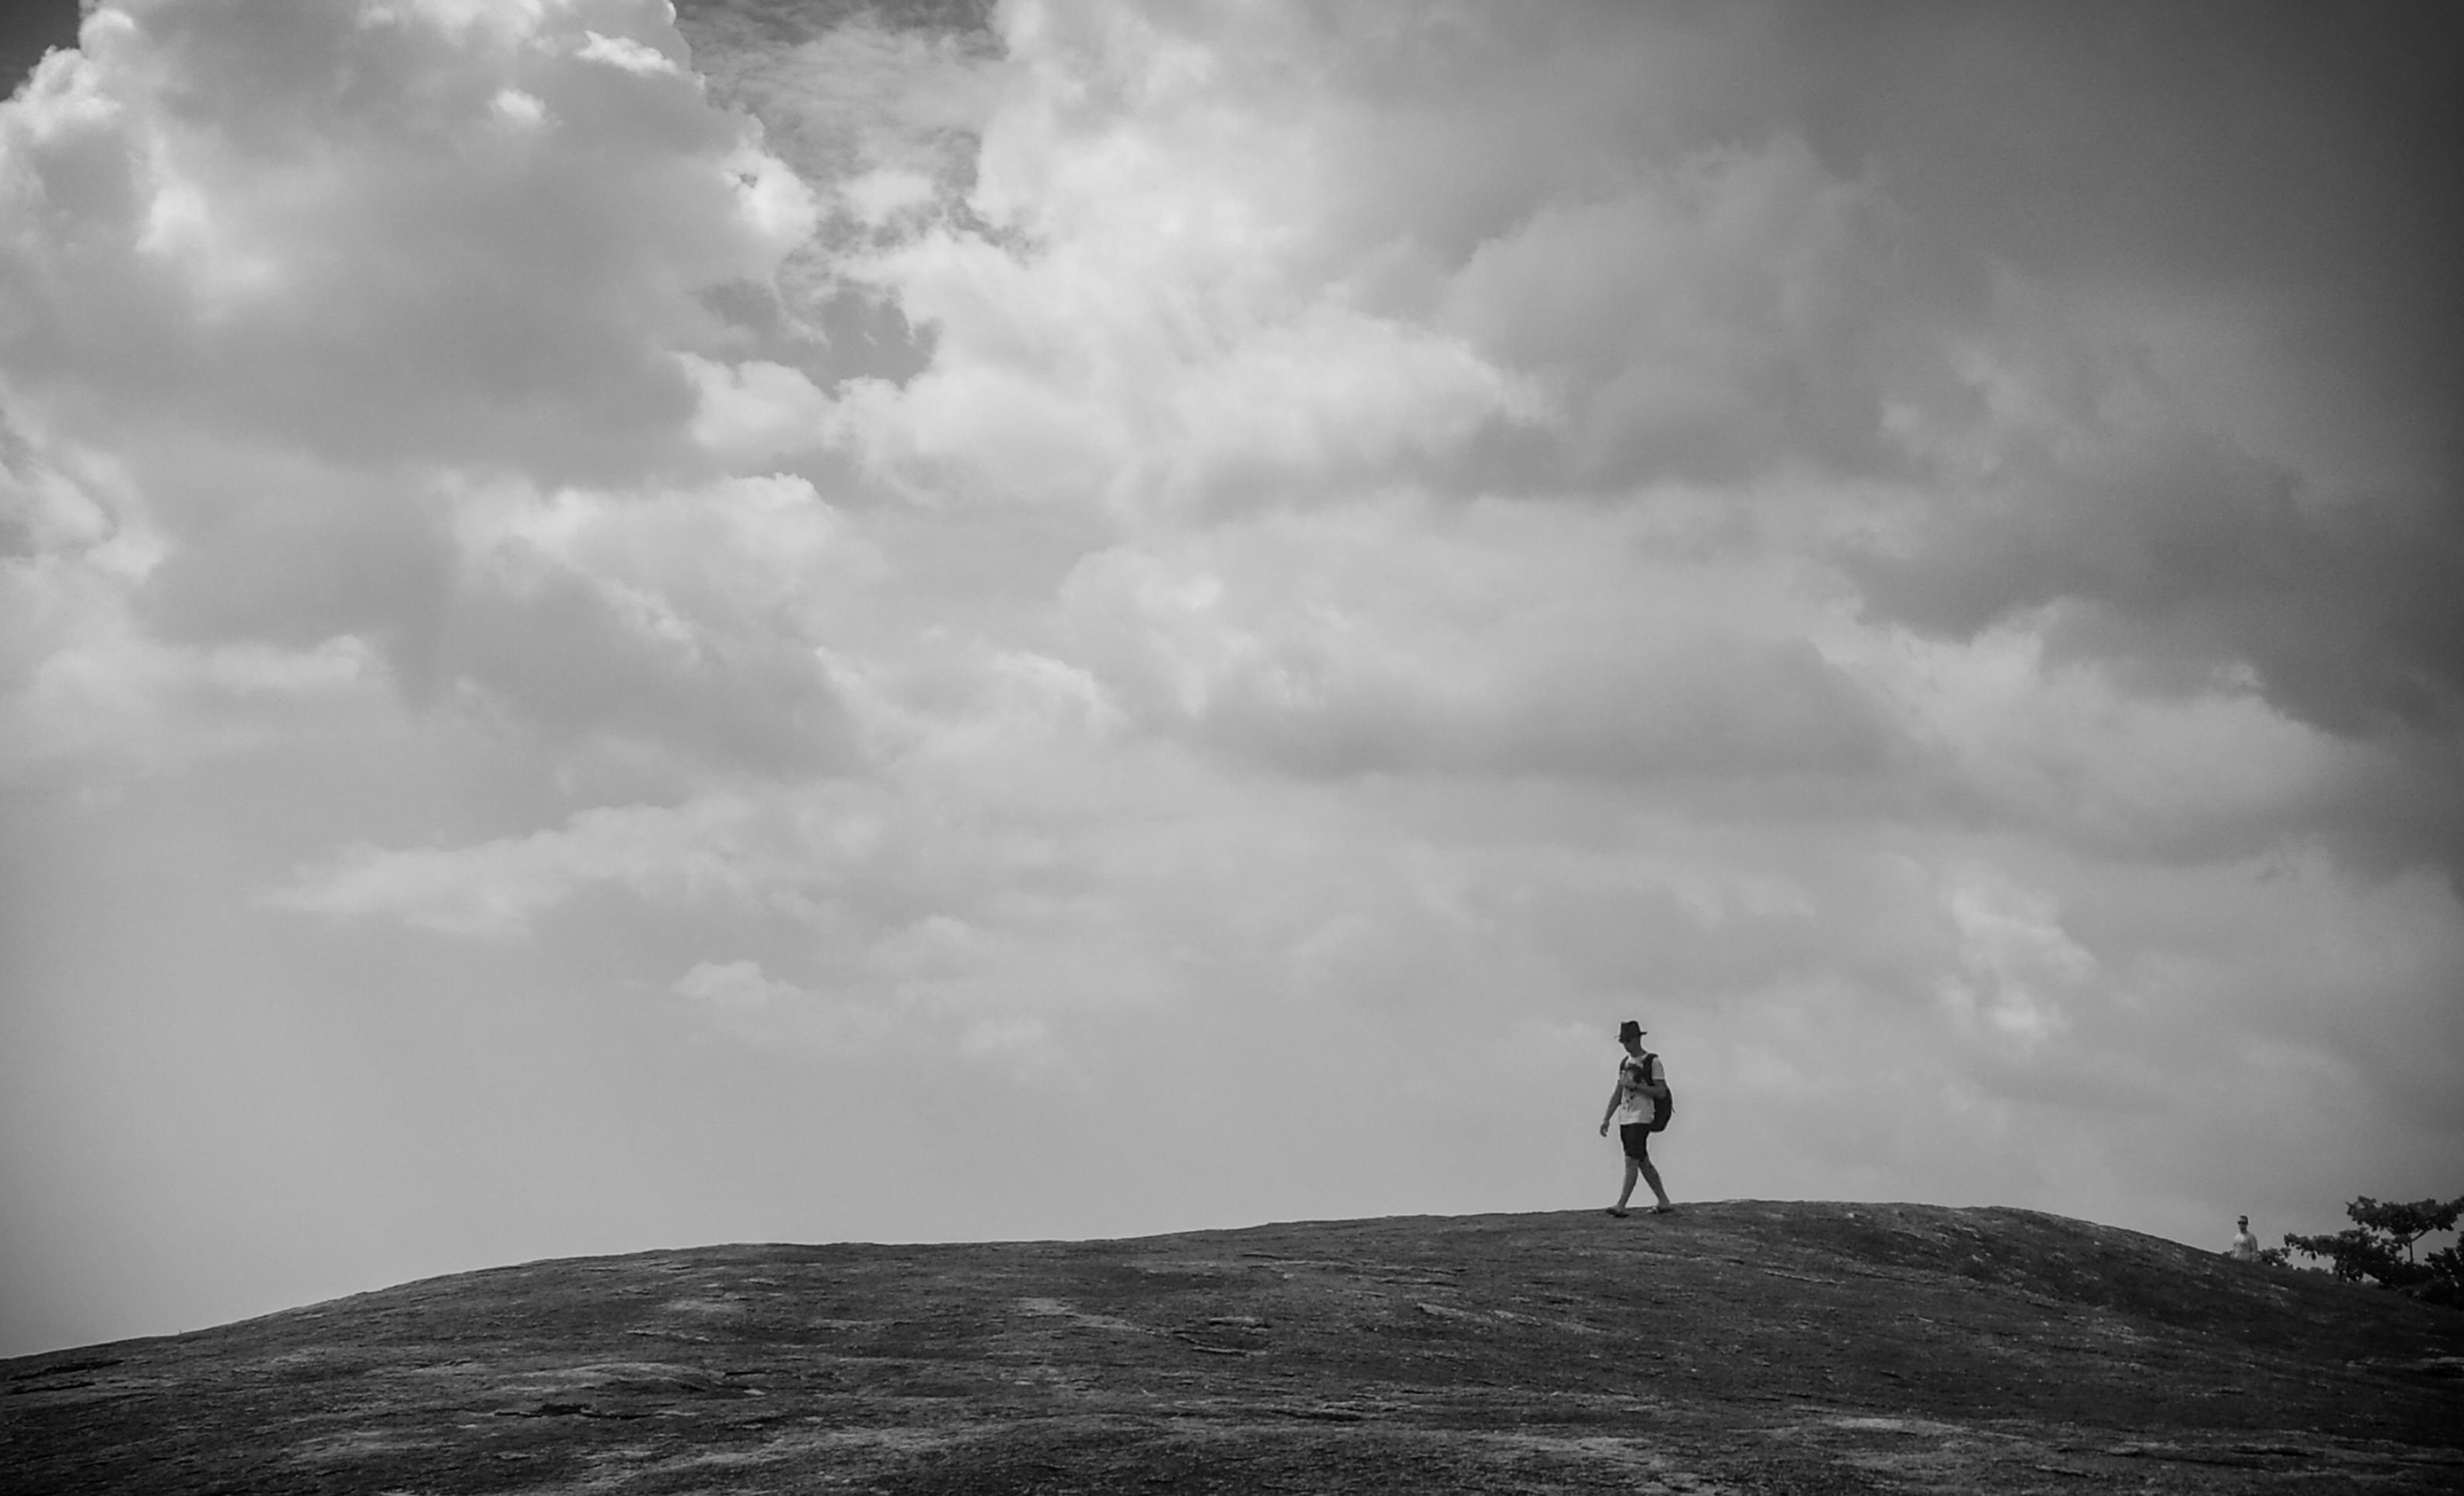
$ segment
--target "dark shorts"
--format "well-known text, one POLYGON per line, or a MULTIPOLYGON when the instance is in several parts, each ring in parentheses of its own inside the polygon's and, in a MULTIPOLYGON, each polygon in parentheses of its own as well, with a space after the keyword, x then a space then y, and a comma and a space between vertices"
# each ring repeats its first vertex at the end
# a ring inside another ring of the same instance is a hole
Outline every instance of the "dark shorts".
POLYGON ((1618 1132, 1624 1155, 1639 1161, 1648 1162, 1647 1145, 1651 1133, 1649 1125, 1644 1123, 1627 1123, 1619 1125, 1618 1132))

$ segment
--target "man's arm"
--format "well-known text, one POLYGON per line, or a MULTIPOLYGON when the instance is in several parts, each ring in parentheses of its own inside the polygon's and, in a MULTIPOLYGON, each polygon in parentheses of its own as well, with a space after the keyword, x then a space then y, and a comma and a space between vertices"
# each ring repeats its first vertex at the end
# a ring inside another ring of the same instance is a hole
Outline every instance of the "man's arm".
POLYGON ((1599 1128, 1600 1134, 1605 1136, 1620 1103, 1623 1088, 1621 1083, 1614 1087, 1599 1128))
POLYGON ((1645 1083, 1640 1089, 1652 1097, 1656 1104, 1665 1101, 1668 1095, 1668 1089, 1664 1082, 1664 1065, 1655 1056, 1645 1073, 1645 1083))

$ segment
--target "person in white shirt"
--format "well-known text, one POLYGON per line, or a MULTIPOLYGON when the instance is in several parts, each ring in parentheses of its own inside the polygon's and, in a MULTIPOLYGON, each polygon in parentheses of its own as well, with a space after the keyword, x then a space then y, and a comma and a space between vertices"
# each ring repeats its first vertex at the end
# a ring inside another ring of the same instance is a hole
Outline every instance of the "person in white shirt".
POLYGON ((2237 1261, 2255 1263, 2260 1260, 2260 1250, 2257 1241, 2249 1228, 2249 1218, 2245 1215, 2237 1218, 2237 1228, 2226 1254, 2237 1261))
POLYGON ((1663 1214, 1676 1210, 1647 1152, 1652 1126, 1668 1096, 1663 1067, 1656 1055, 1646 1055, 1640 1044, 1645 1032, 1636 1021, 1626 1020, 1617 1035, 1628 1053, 1619 1065, 1617 1084, 1599 1127, 1600 1135, 1606 1136, 1613 1119, 1617 1123, 1625 1162, 1623 1185, 1617 1201, 1606 1213, 1621 1219, 1629 1214, 1626 1207, 1639 1177, 1647 1182, 1657 1201, 1651 1213, 1663 1214))

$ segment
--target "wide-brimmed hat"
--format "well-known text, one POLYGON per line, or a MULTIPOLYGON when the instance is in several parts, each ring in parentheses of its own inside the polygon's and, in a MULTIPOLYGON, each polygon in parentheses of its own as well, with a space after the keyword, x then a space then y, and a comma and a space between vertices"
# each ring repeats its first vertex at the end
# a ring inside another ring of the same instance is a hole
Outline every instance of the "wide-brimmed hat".
POLYGON ((1617 1035, 1620 1042, 1630 1038, 1639 1038, 1647 1032, 1635 1021, 1630 1019, 1621 1023, 1617 1035))

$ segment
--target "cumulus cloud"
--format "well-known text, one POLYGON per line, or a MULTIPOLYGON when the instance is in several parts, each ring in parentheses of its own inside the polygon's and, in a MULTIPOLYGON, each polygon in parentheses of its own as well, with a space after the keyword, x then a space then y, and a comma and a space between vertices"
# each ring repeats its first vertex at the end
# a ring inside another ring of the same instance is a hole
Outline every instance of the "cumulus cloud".
POLYGON ((2100 407, 2147 398, 2133 379, 2079 369, 2070 409, 2044 401, 2045 369, 1995 368, 2008 416, 1969 434, 1962 482, 1898 540, 1845 559, 1876 613, 1932 632, 1969 635, 2019 612, 2059 607, 2058 643, 2193 686, 2240 669, 2253 686, 2288 713, 2343 735, 2368 737, 2402 728, 2453 729, 2464 695, 2463 615, 2464 563, 2435 511, 2398 495, 2337 494, 2181 420, 2108 417, 2100 407))
MULTIPOLYGON (((101 408, 141 426, 243 435, 329 461, 514 464, 545 478, 627 473, 666 458, 693 403, 667 351, 677 340, 716 341, 723 331, 694 297, 703 288, 766 275, 810 223, 804 193, 742 123, 708 107, 693 77, 632 32, 666 33, 660 6, 609 2, 460 15, 447 8, 170 4, 101 9, 88 19, 82 50, 49 62, 11 118, 11 215, 43 231, 16 237, 7 274, 27 295, 9 331, 11 365, 42 380, 16 397, 64 420, 101 408)), ((206 498, 165 482, 154 504, 174 513, 206 498)))
MULTIPOLYGON (((838 372, 669 340, 694 412, 675 429, 708 461, 796 463, 846 490, 831 502, 800 477, 623 494, 577 485, 460 502, 444 556, 483 586, 438 634, 443 671, 562 738, 661 739, 690 759, 781 776, 857 772, 876 787, 781 793, 776 814, 855 813, 912 859, 847 875, 905 890, 835 932, 887 952, 922 910, 984 934, 982 971, 1029 991, 1038 950, 1116 945, 1161 990, 1169 949, 1221 953, 1221 933, 1144 929, 1150 905, 1063 900, 1030 939, 981 880, 944 877, 964 844, 1093 896, 1132 854, 1106 821, 1168 783, 1194 799, 1165 817, 1188 840, 1270 782, 1587 785, 1651 827, 1766 827, 1748 852, 1689 830, 1705 869, 1661 883, 1561 868, 1503 965, 1608 977, 1617 897, 1664 907, 1661 936, 1719 991, 1774 991, 1851 972, 2026 1069, 2111 968, 1979 867, 1964 837, 2040 837, 2074 853, 2198 866, 2335 831, 2406 757, 2371 759, 2366 696, 2419 732, 2441 721, 2434 602, 2374 618, 2339 595, 2378 541, 2330 539, 2381 510, 2311 502, 2299 475, 2207 425, 2152 351, 2061 278, 1983 253, 1965 224, 1917 215, 1886 162, 1843 163, 1787 86, 1740 98, 1677 76, 1774 44, 1742 23, 1671 33, 1592 11, 1510 41, 1489 21, 1392 28, 1284 10, 1155 16, 1022 4, 985 32, 859 21, 760 53, 732 12, 707 21, 711 76, 769 113, 819 208, 777 283, 811 327, 868 297, 921 335, 913 370, 838 372), (1896 844, 1805 879, 1810 840, 1859 825, 1896 844), (1624 74, 1565 73, 1574 51, 1616 41, 1661 85, 1637 105, 1624 74), (1909 870, 1878 941, 1846 933, 1875 912, 1850 891, 1892 865, 1909 870), (1439 176, 1406 121, 1436 120, 1464 149, 1439 176), (2307 587, 2325 622, 2294 627, 2271 603, 2307 587), (1742 920, 1763 927, 1763 960, 1721 957, 1742 920), (789 59, 849 86, 799 86, 789 59), (1501 70, 1463 96, 1469 58, 1501 70), (1484 127, 1532 150, 1475 145, 1484 127)), ((1302 875, 1295 849, 1245 841, 1221 877, 1316 888, 1325 907, 1274 920, 1283 989, 1449 987, 1410 956, 1469 939, 1465 907, 1377 892, 1402 865, 1361 851, 1302 875)), ((323 875, 329 905, 420 907, 373 854, 323 875)), ((1490 887, 1492 845, 1435 838, 1465 889, 1490 887)), ((667 70, 583 38, 570 56, 650 81, 667 70)), ((1409 818, 1359 825, 1365 837, 1435 835, 1409 818)))
POLYGON ((546 497, 503 487, 463 495, 456 526, 469 586, 440 628, 434 671, 561 738, 609 737, 669 747, 690 759, 784 773, 846 766, 854 751, 847 723, 819 650, 883 572, 883 561, 803 479, 776 475, 722 480, 694 489, 611 494, 566 490, 546 497))
POLYGON ((401 849, 354 845, 291 888, 271 896, 277 906, 341 917, 381 913, 446 934, 500 936, 527 934, 538 916, 591 885, 615 885, 654 899, 737 901, 786 894, 778 882, 781 865, 741 803, 710 801, 670 810, 648 806, 604 807, 584 812, 563 827, 463 847, 401 849))
POLYGON ((1352 507, 1338 517, 1276 517, 1174 543, 1114 546, 1082 561, 1062 590, 1074 643, 1148 724, 1308 774, 1417 772, 1624 778, 1814 775, 1864 780, 1881 770, 1903 738, 1888 703, 1825 658, 1814 640, 1824 612, 1765 571, 1653 557, 1641 528, 1623 517, 1483 504, 1450 515, 1407 502, 1352 507))
POLYGON ((845 438, 876 473, 913 492, 1056 503, 1094 497, 1116 511, 1234 504, 1373 481, 1393 466, 1441 462, 1488 425, 1539 419, 1540 391, 1498 369, 1448 330, 1366 307, 1350 285, 1360 246, 1326 243, 1323 207, 1341 190, 1313 166, 1317 145, 1309 118, 1278 121, 1269 97, 1242 101, 1217 68, 1241 62, 1165 23, 1025 7, 1007 14, 1005 89, 984 121, 963 207, 849 262, 849 273, 886 293, 934 339, 934 363, 899 387, 864 380, 849 390, 845 438))
POLYGON ((1560 394, 1567 426, 1554 449, 1529 454, 1548 465, 1524 480, 1622 491, 1658 478, 1730 479, 1808 465, 1843 476, 1902 466, 1881 416, 1898 385, 1912 378, 1933 316, 1893 262, 1903 253, 1884 198, 1868 184, 1829 174, 1800 140, 1782 134, 1756 148, 1706 147, 1638 165, 1633 178, 1581 199, 1542 199, 1513 227, 1480 245, 1447 281, 1439 316, 1511 367, 1529 371, 1560 394))
MULTIPOLYGON (((728 363, 749 340, 721 293, 766 286, 814 223, 810 192, 760 144, 759 126, 710 104, 661 4, 597 0, 501 11, 449 7, 207 4, 102 6, 87 17, 80 49, 48 59, 0 124, 0 192, 13 229, 0 251, 11 313, 0 324, 0 373, 12 442, 11 605, 41 615, 74 605, 157 645, 174 676, 226 644, 318 651, 360 640, 416 695, 519 669, 521 644, 552 636, 563 666, 651 701, 679 672, 602 588, 542 585, 456 543, 457 495, 487 484, 671 492, 777 445, 776 380, 728 363)), ((715 684, 668 693, 663 720, 715 716, 715 737, 757 759, 807 759, 739 717, 803 697, 779 734, 829 740, 827 688, 809 659, 777 658, 757 639, 692 641, 729 661, 715 684)))

